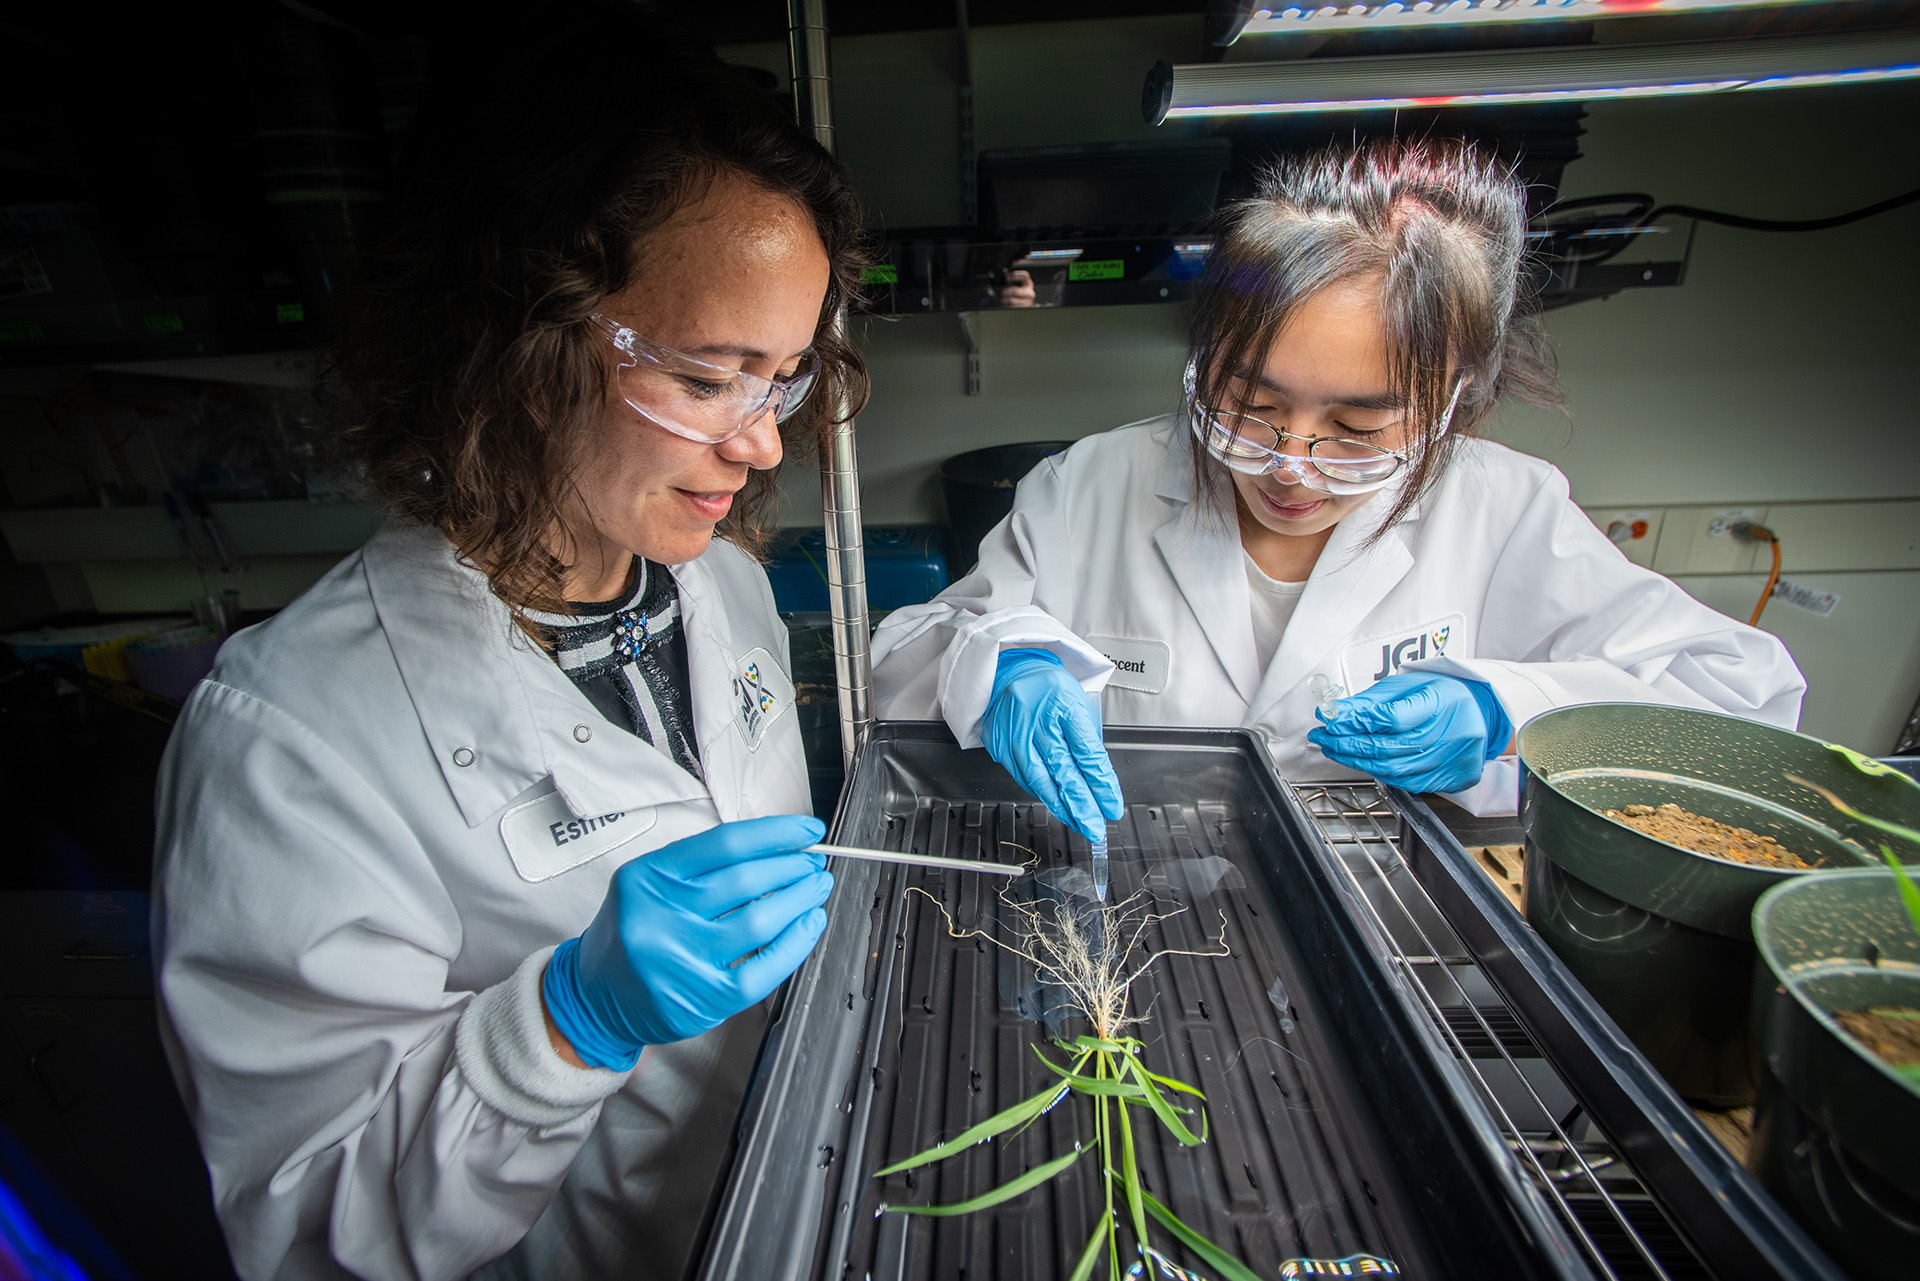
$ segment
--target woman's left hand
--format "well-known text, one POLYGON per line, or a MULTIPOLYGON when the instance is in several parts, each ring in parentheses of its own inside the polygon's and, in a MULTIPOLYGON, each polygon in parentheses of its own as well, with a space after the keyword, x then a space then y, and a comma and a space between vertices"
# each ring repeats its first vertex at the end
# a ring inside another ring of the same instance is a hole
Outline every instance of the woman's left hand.
POLYGON ((1437 673, 1413 672, 1391 675, 1353 696, 1340 700, 1338 714, 1331 718, 1316 712, 1323 724, 1306 735, 1330 760, 1411 792, 1461 792, 1479 783, 1486 762, 1502 754, 1512 735, 1512 725, 1489 685, 1437 673))

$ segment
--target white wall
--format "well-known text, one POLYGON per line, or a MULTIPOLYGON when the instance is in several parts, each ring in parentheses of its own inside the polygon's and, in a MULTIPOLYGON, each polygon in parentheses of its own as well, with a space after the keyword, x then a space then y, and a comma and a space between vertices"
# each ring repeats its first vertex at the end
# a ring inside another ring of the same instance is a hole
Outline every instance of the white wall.
MULTIPOLYGON (((1699 225, 1684 286, 1641 290, 1551 313, 1573 419, 1517 409, 1493 428, 1497 437, 1558 464, 1584 506, 1748 505, 1919 496, 1920 205, 1846 228, 1796 236, 1699 225)), ((950 453, 1013 440, 1076 437, 1171 408, 1184 349, 1184 309, 1170 306, 997 313, 982 316, 983 394, 964 395, 964 343, 954 317, 920 316, 863 325, 876 391, 860 425, 866 512, 876 524, 942 519, 933 467, 950 453)), ((1854 208, 1911 186, 1920 170, 1920 85, 1885 85, 1594 104, 1565 196, 1627 191, 1763 217, 1812 217, 1854 208)), ((1190 17, 986 28, 975 32, 976 130, 981 149, 1163 136, 1140 123, 1139 85, 1154 59, 1195 59, 1199 24, 1190 17)), ((939 32, 834 41, 839 145, 872 207, 894 225, 958 220, 954 35, 939 32)), ((1844 598, 1830 619, 1772 604, 1764 619, 1793 649, 1813 683, 1803 723, 1806 730, 1884 752, 1920 690, 1920 571, 1865 568, 1825 553, 1814 578, 1844 598)), ((1763 581, 1747 575, 1679 575, 1684 587, 1720 609, 1745 617, 1763 581)), ((782 518, 795 525, 817 520, 820 502, 812 476, 792 475, 782 518)), ((784 49, 758 45, 724 52, 784 72, 784 49)), ((1797 571, 1792 542, 1785 544, 1787 574, 1797 571)))
MULTIPOLYGON (((1686 282, 1678 288, 1634 291, 1550 314, 1575 417, 1570 439, 1564 422, 1517 412, 1501 435, 1508 442, 1550 458, 1567 472, 1582 503, 1669 503, 1910 496, 1920 493, 1920 441, 1916 441, 1916 347, 1920 326, 1920 204, 1843 228, 1808 234, 1761 233, 1700 224, 1686 282)), ((1771 218, 1812 218, 1864 206, 1920 181, 1920 86, 1889 84, 1595 104, 1590 108, 1582 159, 1569 166, 1562 194, 1573 197, 1627 190, 1677 202, 1771 218)))

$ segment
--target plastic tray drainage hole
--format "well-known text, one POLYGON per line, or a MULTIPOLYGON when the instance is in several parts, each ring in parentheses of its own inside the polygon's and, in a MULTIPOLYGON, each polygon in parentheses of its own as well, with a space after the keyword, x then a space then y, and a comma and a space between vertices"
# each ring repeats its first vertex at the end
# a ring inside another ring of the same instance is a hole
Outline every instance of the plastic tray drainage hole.
POLYGON ((982 1079, 981 1074, 978 1070, 970 1069, 970 1091, 975 1094, 979 1094, 982 1089, 982 1079))
POLYGON ((818 1168, 825 1169, 830 1165, 834 1157, 834 1149, 830 1146, 823 1146, 819 1149, 822 1154, 821 1158, 818 1164, 818 1168))

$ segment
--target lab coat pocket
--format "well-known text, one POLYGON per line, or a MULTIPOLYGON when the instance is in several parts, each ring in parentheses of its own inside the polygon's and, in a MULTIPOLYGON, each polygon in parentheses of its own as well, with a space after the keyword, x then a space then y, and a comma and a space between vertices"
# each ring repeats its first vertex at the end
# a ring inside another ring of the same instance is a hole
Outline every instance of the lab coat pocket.
POLYGON ((732 683, 736 707, 735 721, 749 749, 756 752, 766 737, 769 728, 794 701, 794 691, 790 680, 778 662, 766 648, 757 648, 750 651, 735 664, 732 683))
POLYGON ((515 868, 523 879, 535 884, 592 861, 632 841, 656 825, 658 812, 651 807, 582 818, 574 815, 557 790, 508 809, 499 828, 515 868))

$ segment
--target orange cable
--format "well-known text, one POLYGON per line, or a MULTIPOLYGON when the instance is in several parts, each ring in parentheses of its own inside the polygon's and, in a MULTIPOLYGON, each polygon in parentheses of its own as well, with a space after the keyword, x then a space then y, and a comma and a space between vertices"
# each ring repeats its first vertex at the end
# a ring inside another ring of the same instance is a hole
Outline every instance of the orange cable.
MULTIPOLYGON (((1768 533, 1768 540, 1772 549, 1772 569, 1766 584, 1750 619, 1750 626, 1757 626, 1763 612, 1780 578, 1782 558, 1781 547, 1778 537, 1768 533)), ((1754 533, 1759 533, 1759 527, 1755 527, 1754 533)))

